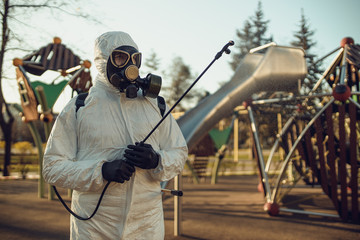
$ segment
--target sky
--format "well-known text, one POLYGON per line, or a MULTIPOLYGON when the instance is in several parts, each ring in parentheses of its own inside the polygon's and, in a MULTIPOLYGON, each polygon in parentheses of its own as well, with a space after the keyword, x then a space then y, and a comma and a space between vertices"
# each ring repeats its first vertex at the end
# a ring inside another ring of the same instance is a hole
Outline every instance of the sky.
MULTIPOLYGON (((162 71, 168 69, 174 57, 181 57, 185 64, 189 65, 196 78, 208 65, 214 58, 217 52, 230 40, 234 40, 237 45, 236 30, 242 29, 245 21, 254 16, 259 0, 184 0, 180 1, 162 0, 139 0, 135 1, 113 0, 92 1, 88 0, 78 9, 93 16, 99 23, 61 14, 51 11, 34 13, 25 22, 15 21, 11 22, 14 31, 21 32, 23 37, 26 41, 23 46, 35 51, 51 42, 54 36, 60 37, 63 43, 83 59, 87 59, 93 62, 94 42, 97 37, 106 31, 124 31, 129 33, 135 41, 143 55, 143 61, 151 52, 155 52, 160 60, 160 71, 152 74, 162 75, 162 71)), ((341 39, 350 36, 358 43, 360 42, 360 13, 360 0, 261 0, 265 20, 269 20, 267 33, 277 45, 290 46, 290 42, 294 40, 294 32, 298 31, 302 9, 310 27, 315 33, 313 39, 318 43, 311 51, 321 57, 340 46, 341 39)), ((216 61, 195 86, 213 93, 219 89, 219 84, 230 80, 233 74, 229 64, 232 56, 224 54, 220 59, 216 61)), ((8 103, 21 102, 17 87, 14 68, 11 64, 12 58, 25 56, 10 52, 7 56, 6 74, 9 78, 3 81, 3 92, 8 103)), ((66 102, 70 100, 70 89, 66 89, 54 107, 55 112, 60 111, 66 102)), ((93 64, 91 72, 94 79, 97 72, 93 64)), ((169 80, 163 78, 163 85, 169 84, 169 80)), ((45 75, 44 79, 49 78, 54 79, 45 75)), ((29 80, 39 80, 34 77, 29 80)))

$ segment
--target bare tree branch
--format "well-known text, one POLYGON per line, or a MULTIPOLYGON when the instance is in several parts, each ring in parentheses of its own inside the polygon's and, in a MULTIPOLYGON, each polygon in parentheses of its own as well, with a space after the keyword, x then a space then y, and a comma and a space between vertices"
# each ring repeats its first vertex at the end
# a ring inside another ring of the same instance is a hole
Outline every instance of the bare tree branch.
POLYGON ((81 13, 74 13, 70 12, 59 6, 52 5, 46 4, 38 4, 40 5, 34 4, 29 4, 31 5, 23 4, 15 4, 8 7, 11 8, 47 8, 53 10, 55 9, 56 10, 64 13, 71 16, 79 17, 90 20, 92 21, 100 24, 100 21, 99 21, 91 16, 92 15, 81 13))

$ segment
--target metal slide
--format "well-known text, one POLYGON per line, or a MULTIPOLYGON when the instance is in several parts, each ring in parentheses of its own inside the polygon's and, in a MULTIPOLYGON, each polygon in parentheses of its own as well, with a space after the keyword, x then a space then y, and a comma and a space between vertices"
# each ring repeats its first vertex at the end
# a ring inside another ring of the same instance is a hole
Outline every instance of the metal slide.
POLYGON ((234 75, 228 83, 221 87, 218 91, 204 99, 195 107, 185 113, 182 117, 178 119, 178 123, 186 140, 190 151, 217 122, 233 113, 234 108, 240 105, 251 97, 252 94, 262 91, 272 92, 281 91, 289 91, 296 90, 299 84, 299 80, 303 80, 307 73, 307 69, 303 50, 299 48, 294 48, 278 46, 269 46, 264 54, 256 53, 249 53, 245 57, 236 70, 234 75))

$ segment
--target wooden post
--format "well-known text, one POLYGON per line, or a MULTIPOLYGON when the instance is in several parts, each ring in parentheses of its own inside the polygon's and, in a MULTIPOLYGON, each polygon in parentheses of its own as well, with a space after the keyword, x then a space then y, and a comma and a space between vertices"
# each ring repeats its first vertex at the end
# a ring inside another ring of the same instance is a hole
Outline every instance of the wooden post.
POLYGON ((234 121, 234 128, 233 126, 234 132, 234 143, 233 152, 234 158, 234 162, 238 162, 239 161, 238 156, 239 153, 238 150, 239 149, 238 144, 239 139, 238 135, 239 131, 238 126, 238 119, 237 117, 234 121))
MULTIPOLYGON (((181 234, 181 229, 182 211, 182 206, 181 197, 177 196, 174 196, 174 236, 180 236, 181 234)), ((182 180, 182 175, 180 174, 174 178, 174 189, 177 190, 181 190, 182 180)))

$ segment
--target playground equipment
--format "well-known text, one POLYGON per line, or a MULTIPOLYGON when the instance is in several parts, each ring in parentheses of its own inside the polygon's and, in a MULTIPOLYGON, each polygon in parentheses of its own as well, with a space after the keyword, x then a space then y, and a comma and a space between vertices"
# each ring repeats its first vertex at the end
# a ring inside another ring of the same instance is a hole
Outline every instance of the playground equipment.
POLYGON ((190 163, 190 160, 186 161, 186 164, 190 171, 193 179, 194 183, 199 183, 201 178, 206 177, 209 163, 209 156, 215 155, 215 159, 212 167, 211 174, 211 183, 216 184, 217 182, 219 169, 222 161, 228 148, 230 137, 233 130, 235 121, 237 117, 237 112, 234 112, 230 125, 226 128, 221 130, 216 128, 211 129, 208 134, 208 135, 203 138, 195 151, 194 150, 190 153, 195 156, 190 163))
MULTIPOLYGON (((22 114, 22 119, 28 126, 32 135, 38 150, 39 156, 39 180, 38 195, 41 199, 44 195, 44 181, 42 175, 42 168, 43 150, 41 137, 39 132, 34 123, 36 121, 40 120, 44 122, 45 138, 47 139, 50 133, 53 121, 52 108, 64 88, 68 85, 78 93, 87 92, 92 85, 91 81, 91 77, 89 69, 92 64, 87 60, 82 60, 69 49, 61 43, 61 38, 55 37, 52 43, 22 58, 15 58, 12 63, 16 68, 16 75, 21 101, 21 105, 18 109, 22 114), (59 73, 50 85, 40 81, 30 81, 28 73, 36 76, 40 76, 49 70, 59 73), (37 107, 40 106, 41 110, 37 107)), ((51 188, 49 188, 49 198, 53 199, 51 188)))
POLYGON ((261 91, 296 91, 298 86, 298 82, 306 77, 307 71, 303 50, 299 48, 291 48, 271 45, 268 49, 265 55, 257 53, 249 54, 245 57, 236 70, 234 75, 231 80, 219 89, 218 91, 202 100, 197 106, 187 112, 178 119, 178 123, 188 144, 190 150, 211 130, 213 126, 223 118, 231 115, 235 108, 251 97, 252 94, 261 91))
POLYGON ((302 49, 277 46, 269 43, 269 47, 265 55, 261 54, 255 52, 246 56, 236 70, 234 75, 231 80, 219 89, 218 91, 204 99, 194 108, 190 110, 178 119, 178 123, 187 142, 190 152, 199 142, 222 118, 230 116, 234 113, 234 109, 245 101, 250 98, 253 93, 261 91, 297 91, 298 82, 304 78, 307 72, 306 64, 304 58, 304 53, 302 49))
POLYGON ((359 168, 360 164, 359 155, 359 116, 360 111, 359 98, 359 91, 360 45, 355 45, 351 38, 346 38, 341 41, 341 47, 331 64, 323 74, 314 87, 308 94, 301 96, 291 96, 279 98, 248 101, 246 106, 251 124, 251 130, 253 138, 255 155, 258 162, 262 186, 266 202, 263 209, 271 215, 278 215, 280 211, 318 215, 330 217, 339 217, 343 220, 358 223, 360 219, 359 206, 359 168), (320 186, 322 191, 330 198, 338 215, 306 211, 281 207, 282 200, 291 190, 297 186, 301 179, 308 187, 320 186), (262 149, 257 128, 255 111, 260 108, 269 109, 274 105, 285 107, 295 107, 291 114, 279 133, 266 162, 262 154, 262 149), (329 84, 330 93, 315 94, 316 89, 325 81, 329 84), (284 151, 284 159, 279 161, 274 160, 274 153, 280 149, 284 151), (311 100, 317 98, 317 104, 308 104, 311 100), (277 170, 270 173, 270 169, 277 170))
MULTIPOLYGON (((359 159, 358 155, 359 143, 358 138, 359 94, 360 47, 351 39, 342 39, 341 47, 327 55, 326 58, 339 50, 338 54, 311 91, 305 95, 300 95, 297 89, 300 82, 307 76, 307 70, 304 51, 298 48, 281 47, 271 44, 252 50, 241 62, 231 80, 215 93, 207 97, 194 108, 181 117, 178 122, 186 140, 190 151, 211 129, 219 120, 230 115, 236 107, 243 104, 248 111, 253 139, 254 156, 257 160, 261 179, 261 186, 264 192, 265 200, 264 210, 271 215, 277 215, 281 211, 301 212, 300 210, 279 208, 281 200, 300 179, 311 186, 319 184, 325 193, 329 196, 340 216, 344 220, 352 220, 359 223, 359 159), (289 116, 289 120, 285 123, 278 135, 267 162, 264 159, 257 126, 255 112, 263 106, 268 109, 272 109, 277 104, 277 115, 284 111, 293 113, 282 117, 289 116), (258 99, 249 101, 254 93, 267 92, 278 93, 279 98, 271 99, 258 99), (325 79, 333 90, 329 93, 314 94, 325 79), (285 158, 281 161, 274 161, 275 152, 280 148, 285 152, 285 158), (324 107, 318 108, 310 103, 315 98, 324 107), (256 53, 259 49, 266 50, 264 54, 256 53)), ((175 211, 178 224, 181 215, 175 211)))
POLYGON ((219 168, 222 161, 225 156, 225 153, 228 148, 228 144, 232 130, 233 130, 235 120, 237 116, 234 112, 230 126, 223 130, 219 130, 215 128, 210 131, 209 134, 210 136, 213 140, 215 144, 217 150, 216 157, 213 168, 212 167, 211 181, 212 185, 217 183, 218 175, 219 168))
MULTIPOLYGON (((239 65, 230 81, 220 88, 218 91, 202 100, 196 107, 190 110, 178 119, 178 123, 187 142, 188 147, 190 152, 194 148, 199 141, 212 129, 215 124, 225 117, 231 116, 235 108, 251 97, 255 93, 261 91, 297 91, 299 82, 304 79, 307 73, 307 69, 303 50, 299 48, 295 48, 276 46, 273 44, 269 44, 266 53, 262 54, 255 52, 247 55, 239 65)), ((179 198, 174 198, 174 231, 175 235, 181 235, 181 202, 179 198)), ((181 179, 176 177, 174 183, 175 189, 181 189, 181 179)))

